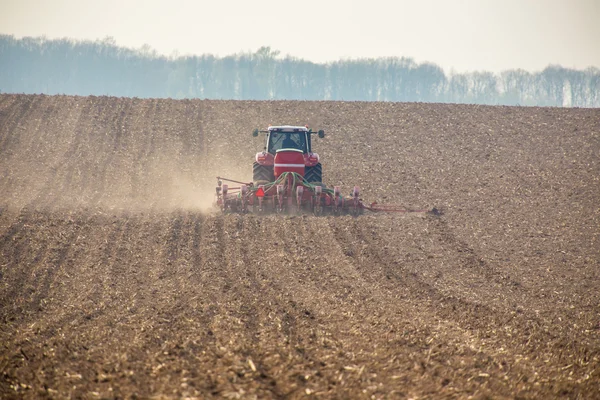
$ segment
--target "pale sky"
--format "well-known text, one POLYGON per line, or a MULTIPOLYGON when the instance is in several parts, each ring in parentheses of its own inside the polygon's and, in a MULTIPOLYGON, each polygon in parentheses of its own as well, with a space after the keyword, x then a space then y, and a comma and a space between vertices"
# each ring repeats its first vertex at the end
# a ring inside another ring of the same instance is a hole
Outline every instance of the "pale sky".
POLYGON ((458 72, 481 70, 496 72, 516 68, 537 71, 552 63, 581 70, 589 66, 600 67, 600 0, 303 0, 290 2, 282 0, 170 0, 0 0, 0 33, 20 37, 45 35, 49 38, 101 39, 111 35, 119 46, 139 48, 146 43, 162 54, 211 54, 222 56, 244 51, 255 51, 263 45, 287 54, 315 62, 324 62, 350 58, 398 56, 412 57, 418 62, 428 61, 436 63, 447 71, 454 70, 458 72))

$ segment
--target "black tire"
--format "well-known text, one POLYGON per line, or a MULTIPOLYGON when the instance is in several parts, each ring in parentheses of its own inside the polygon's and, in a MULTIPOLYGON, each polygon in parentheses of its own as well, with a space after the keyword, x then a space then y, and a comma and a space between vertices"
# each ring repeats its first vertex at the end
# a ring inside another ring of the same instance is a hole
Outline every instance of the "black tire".
POLYGON ((253 166, 253 182, 258 183, 267 183, 275 181, 274 175, 273 166, 264 166, 254 161, 253 166))
POLYGON ((312 167, 306 167, 304 176, 305 180, 309 182, 310 183, 322 183, 322 167, 321 163, 319 163, 312 167))

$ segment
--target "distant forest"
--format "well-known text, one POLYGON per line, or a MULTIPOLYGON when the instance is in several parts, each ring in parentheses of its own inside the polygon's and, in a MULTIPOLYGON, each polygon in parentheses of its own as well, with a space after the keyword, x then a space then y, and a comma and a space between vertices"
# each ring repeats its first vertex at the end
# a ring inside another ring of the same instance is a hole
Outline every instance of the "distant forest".
POLYGON ((81 95, 104 95, 147 98, 190 98, 260 100, 274 99, 418 102, 435 102, 541 106, 600 107, 600 69, 592 67, 582 71, 552 65, 539 72, 530 72, 519 69, 505 71, 499 74, 488 72, 473 72, 445 74, 442 68, 431 62, 418 63, 409 58, 348 59, 322 64, 280 54, 269 47, 262 47, 253 53, 248 52, 221 57, 211 55, 191 56, 161 56, 148 45, 135 49, 121 47, 111 38, 94 41, 78 41, 70 39, 49 40, 43 37, 17 39, 10 35, 0 35, 0 93, 35 93, 81 95))

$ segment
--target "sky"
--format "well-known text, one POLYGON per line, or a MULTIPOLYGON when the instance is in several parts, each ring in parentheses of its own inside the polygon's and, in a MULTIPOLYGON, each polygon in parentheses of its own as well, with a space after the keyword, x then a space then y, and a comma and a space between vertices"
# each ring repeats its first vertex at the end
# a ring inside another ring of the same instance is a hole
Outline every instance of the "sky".
POLYGON ((285 54, 319 63, 351 58, 410 57, 419 62, 431 61, 448 72, 485 71, 497 72, 519 68, 537 72, 551 64, 558 64, 569 68, 584 69, 590 66, 600 67, 600 0, 330 0, 306 0, 289 2, 282 0, 100 0, 0 0, 0 33, 18 37, 44 35, 48 38, 101 39, 111 36, 119 46, 138 48, 148 44, 162 55, 193 55, 210 54, 221 56, 242 52, 255 51, 263 45, 285 54))

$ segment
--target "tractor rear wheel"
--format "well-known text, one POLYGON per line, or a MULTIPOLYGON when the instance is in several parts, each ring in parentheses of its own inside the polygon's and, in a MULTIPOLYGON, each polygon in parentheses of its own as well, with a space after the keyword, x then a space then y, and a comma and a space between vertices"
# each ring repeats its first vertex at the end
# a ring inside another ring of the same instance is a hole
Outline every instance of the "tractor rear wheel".
POLYGON ((269 183, 275 181, 274 175, 273 166, 264 166, 254 161, 253 166, 253 182, 258 183, 269 183))
POLYGON ((305 180, 309 182, 310 183, 322 183, 322 167, 321 163, 317 163, 315 166, 311 167, 306 167, 304 176, 305 180))

